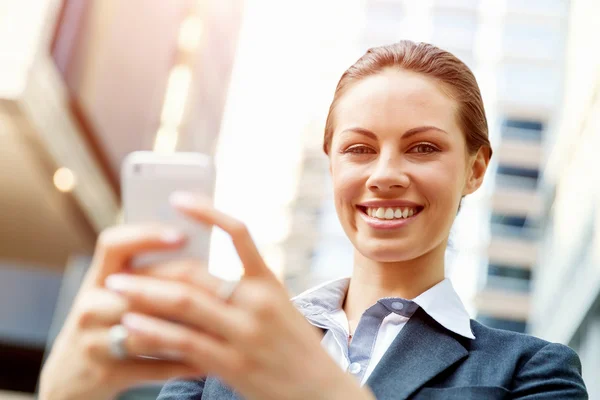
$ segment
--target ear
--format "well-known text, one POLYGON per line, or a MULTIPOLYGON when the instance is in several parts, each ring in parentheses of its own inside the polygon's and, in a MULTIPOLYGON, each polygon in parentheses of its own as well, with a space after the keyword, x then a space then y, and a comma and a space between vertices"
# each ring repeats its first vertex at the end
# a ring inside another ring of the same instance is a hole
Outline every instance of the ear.
POLYGON ((469 162, 467 174, 467 178, 463 192, 463 196, 473 193, 481 186, 490 160, 490 149, 487 147, 481 147, 475 156, 469 157, 469 162))

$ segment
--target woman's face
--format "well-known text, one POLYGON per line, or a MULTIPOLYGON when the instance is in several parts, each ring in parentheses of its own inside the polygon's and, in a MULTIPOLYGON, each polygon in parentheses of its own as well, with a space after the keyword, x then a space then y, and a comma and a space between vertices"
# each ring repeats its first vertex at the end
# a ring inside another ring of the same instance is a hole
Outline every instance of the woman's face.
POLYGON ((365 257, 379 262, 394 262, 410 260, 423 255, 446 242, 462 196, 473 192, 481 183, 487 162, 482 166, 480 157, 467 155, 465 138, 457 122, 456 102, 446 95, 434 80, 420 74, 399 70, 387 70, 352 84, 341 97, 334 112, 335 130, 331 142, 330 163, 336 209, 343 228, 356 249, 365 257))

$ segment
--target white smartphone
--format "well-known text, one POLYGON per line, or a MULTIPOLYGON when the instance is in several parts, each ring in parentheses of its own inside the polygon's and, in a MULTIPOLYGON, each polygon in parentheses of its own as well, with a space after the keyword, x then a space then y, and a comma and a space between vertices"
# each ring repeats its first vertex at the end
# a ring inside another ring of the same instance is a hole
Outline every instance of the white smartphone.
POLYGON ((159 223, 174 227, 187 235, 188 240, 184 248, 176 251, 146 253, 135 258, 133 266, 145 265, 180 258, 193 258, 208 262, 211 230, 174 209, 169 202, 170 195, 177 190, 200 194, 212 200, 214 193, 215 178, 216 174, 213 160, 210 156, 199 153, 180 153, 162 154, 146 151, 137 151, 129 154, 123 161, 121 171, 121 180, 123 207, 123 222, 132 224, 159 223))

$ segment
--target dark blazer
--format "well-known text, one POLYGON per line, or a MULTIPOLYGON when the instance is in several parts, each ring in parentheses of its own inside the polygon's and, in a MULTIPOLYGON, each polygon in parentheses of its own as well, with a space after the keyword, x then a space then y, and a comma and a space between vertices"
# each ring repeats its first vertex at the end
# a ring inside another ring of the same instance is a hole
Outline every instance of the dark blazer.
MULTIPOLYGON (((581 365, 577 354, 567 346, 548 342, 528 335, 490 328, 472 320, 471 327, 476 339, 468 339, 447 330, 419 308, 398 335, 366 382, 378 399, 438 399, 453 400, 484 399, 488 400, 501 399, 588 399, 587 392, 581 376, 581 365)), ((242 399, 241 395, 234 393, 217 379, 209 377, 206 381, 170 381, 163 387, 159 400, 186 399, 242 399)))

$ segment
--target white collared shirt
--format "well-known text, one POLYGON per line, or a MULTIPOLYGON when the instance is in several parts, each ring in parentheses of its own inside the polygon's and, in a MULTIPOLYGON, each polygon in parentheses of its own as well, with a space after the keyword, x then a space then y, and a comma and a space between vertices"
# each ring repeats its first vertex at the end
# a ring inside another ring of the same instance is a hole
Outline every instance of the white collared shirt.
MULTIPOLYGON (((308 320, 314 325, 327 330, 321 342, 323 346, 343 370, 353 373, 354 367, 361 368, 351 363, 348 356, 349 340, 349 325, 347 317, 342 307, 351 278, 344 278, 331 281, 309 290, 292 299, 294 303, 308 320)), ((470 339, 475 339, 470 326, 470 317, 448 278, 446 278, 411 301, 417 305, 442 326, 455 333, 470 339)), ((387 350, 410 318, 396 313, 392 312, 381 321, 366 370, 361 373, 361 384, 365 383, 387 350)), ((394 299, 385 298, 387 302, 394 299)))

